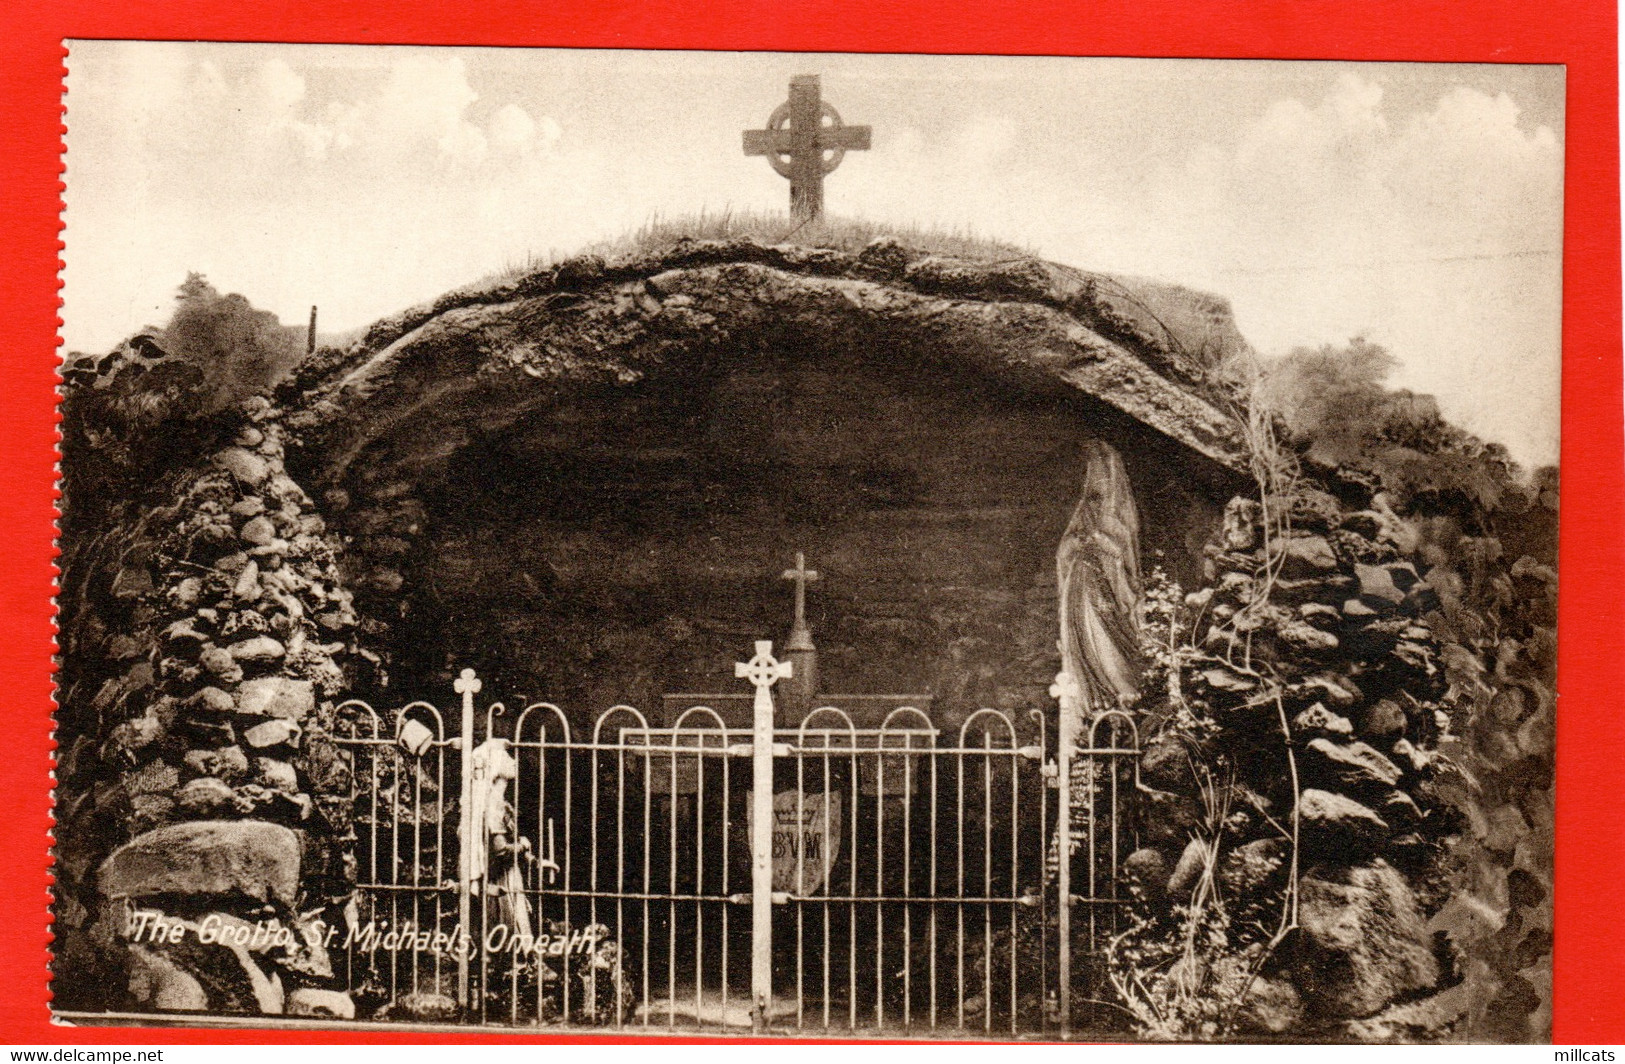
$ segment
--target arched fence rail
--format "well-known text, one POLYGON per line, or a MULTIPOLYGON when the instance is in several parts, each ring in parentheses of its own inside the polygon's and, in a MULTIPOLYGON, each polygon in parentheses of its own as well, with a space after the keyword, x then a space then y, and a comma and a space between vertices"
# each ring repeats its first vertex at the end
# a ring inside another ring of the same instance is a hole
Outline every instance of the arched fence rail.
POLYGON ((464 670, 462 720, 419 701, 383 715, 357 700, 339 706, 336 742, 349 762, 357 884, 332 951, 335 970, 365 1015, 528 1027, 577 1026, 651 1032, 757 1031, 1018 1036, 1068 1034, 1101 982, 1096 958, 1120 922, 1119 869, 1132 848, 1139 742, 1133 718, 1113 710, 1081 722, 1073 744, 1055 742, 1055 714, 1032 709, 1024 718, 982 708, 944 732, 920 709, 898 707, 878 727, 860 728, 839 707, 814 708, 797 726, 773 730, 770 800, 754 796, 755 733, 698 704, 658 728, 633 706, 613 706, 581 730, 553 703, 473 708, 478 682, 464 670), (757 809, 771 810, 770 850, 753 853, 757 809), (1058 893, 1062 854, 1068 859, 1069 900, 1058 893), (764 950, 771 986, 752 983, 764 950), (766 898, 771 917, 754 918, 766 898))

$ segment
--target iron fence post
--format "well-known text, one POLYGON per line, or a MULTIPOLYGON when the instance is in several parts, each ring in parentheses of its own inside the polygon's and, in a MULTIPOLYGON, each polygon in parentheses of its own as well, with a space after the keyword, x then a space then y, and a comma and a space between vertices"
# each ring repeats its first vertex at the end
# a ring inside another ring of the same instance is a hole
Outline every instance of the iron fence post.
POLYGON ((472 861, 470 848, 478 842, 474 837, 472 789, 473 775, 474 697, 483 687, 472 668, 464 668, 452 687, 462 697, 460 748, 459 837, 458 923, 460 939, 458 952, 458 994, 460 1004, 466 1009, 471 1007, 471 989, 469 983, 470 954, 472 946, 472 861))
POLYGON ((1063 1040, 1071 1035, 1071 932, 1073 899, 1071 883, 1071 845, 1072 839, 1070 767, 1074 752, 1078 718, 1079 685, 1074 677, 1064 671, 1058 674, 1050 693, 1059 700, 1057 756, 1057 820, 1055 832, 1057 849, 1058 941, 1057 973, 1060 1034, 1063 1040))
POLYGON ((755 687, 753 706, 753 786, 751 815, 752 921, 752 1029, 759 1033, 765 1029, 772 996, 771 952, 773 769, 774 709, 770 688, 777 680, 790 677, 793 671, 790 661, 780 662, 772 657, 770 641, 755 641, 755 656, 745 663, 735 663, 736 678, 748 679, 755 687))

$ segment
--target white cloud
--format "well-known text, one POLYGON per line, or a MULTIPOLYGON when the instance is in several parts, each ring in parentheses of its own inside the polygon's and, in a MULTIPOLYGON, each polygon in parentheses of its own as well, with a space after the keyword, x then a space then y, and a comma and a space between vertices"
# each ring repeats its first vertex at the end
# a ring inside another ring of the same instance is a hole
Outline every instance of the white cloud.
MULTIPOLYGON (((968 93, 924 59, 830 57, 826 89, 850 121, 874 124, 874 151, 849 155, 826 190, 831 212, 966 230, 1031 247, 1060 262, 1169 279, 1229 296, 1245 334, 1266 353, 1363 334, 1388 345, 1403 363, 1399 383, 1438 394, 1446 412, 1536 462, 1555 457, 1559 288, 1561 137, 1529 123, 1492 73, 1467 87, 1446 68, 1361 67, 1330 77, 1312 64, 1107 64, 986 60, 1006 73, 968 93)), ((736 129, 756 125, 782 83, 775 58, 75 42, 69 63, 67 343, 98 350, 166 312, 175 285, 192 269, 293 319, 320 302, 324 327, 353 327, 537 253, 568 251, 664 215, 730 207, 783 209, 785 185, 763 162, 740 157, 736 129)))
POLYGON ((1395 124, 1387 118, 1380 84, 1346 73, 1319 102, 1277 101, 1229 145, 1209 143, 1152 175, 1136 209, 1136 233, 1112 251, 1120 268, 1157 272, 1230 295, 1245 333, 1265 353, 1366 335, 1388 345, 1403 363, 1395 383, 1438 394, 1447 414, 1484 434, 1506 440, 1525 461, 1555 461, 1558 390, 1562 150, 1552 129, 1523 130, 1511 99, 1458 87, 1442 95, 1431 109, 1395 124))

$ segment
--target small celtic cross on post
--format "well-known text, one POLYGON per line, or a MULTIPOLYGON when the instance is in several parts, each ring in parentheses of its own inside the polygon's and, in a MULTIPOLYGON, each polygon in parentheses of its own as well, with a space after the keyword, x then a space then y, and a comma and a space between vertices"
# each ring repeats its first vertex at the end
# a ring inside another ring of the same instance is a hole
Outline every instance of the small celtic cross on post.
POLYGON ((764 129, 743 132, 744 153, 748 156, 766 156, 775 172, 790 180, 791 215, 798 221, 813 221, 823 217, 823 177, 838 168, 847 150, 865 151, 870 149, 871 129, 867 126, 845 126, 835 108, 822 100, 819 75, 802 75, 792 78, 788 101, 774 110, 764 129))
POLYGON ((772 641, 762 640, 754 642, 755 655, 747 661, 735 664, 735 678, 746 679, 756 687, 758 698, 766 694, 769 688, 780 679, 789 678, 793 670, 791 663, 778 661, 772 656, 772 641))

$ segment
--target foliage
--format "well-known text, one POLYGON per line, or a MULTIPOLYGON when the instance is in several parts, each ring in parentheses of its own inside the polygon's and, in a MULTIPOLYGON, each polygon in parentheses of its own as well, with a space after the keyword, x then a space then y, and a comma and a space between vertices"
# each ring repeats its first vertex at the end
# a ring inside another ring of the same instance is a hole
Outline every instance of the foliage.
POLYGON ((109 521, 95 519, 100 507, 141 498, 153 484, 218 446, 237 425, 236 408, 244 401, 262 394, 303 355, 297 329, 280 326, 273 314, 255 309, 241 295, 220 295, 201 274, 191 273, 178 290, 175 309, 165 328, 146 330, 97 360, 76 355, 67 371, 63 402, 63 469, 69 528, 82 517, 90 527, 109 527, 109 521))
POLYGON ((267 391, 302 358, 301 329, 281 325, 273 313, 255 309, 243 295, 222 295, 200 274, 192 272, 178 289, 176 305, 168 324, 157 335, 158 344, 174 358, 198 368, 202 375, 200 410, 211 414, 267 391))
POLYGON ((1464 516, 1480 516, 1497 508, 1502 492, 1517 479, 1517 472, 1502 446, 1486 443, 1443 420, 1433 397, 1384 387, 1383 382, 1398 362, 1380 346, 1356 337, 1345 347, 1301 348, 1263 369, 1255 394, 1255 404, 1278 419, 1306 462, 1321 469, 1366 474, 1398 500, 1401 507, 1445 508, 1464 516))
POLYGON ((1227 752, 1214 744, 1219 726, 1185 697, 1182 675, 1199 656, 1189 638, 1195 620, 1179 586, 1158 566, 1147 576, 1141 636, 1146 666, 1138 712, 1162 742, 1175 742, 1187 752, 1202 812, 1182 858, 1195 858, 1189 889, 1167 906, 1156 903, 1160 885, 1132 881, 1131 924, 1110 942, 1106 955, 1106 975, 1117 1002, 1132 1018, 1139 1035, 1158 1041, 1223 1038, 1235 1033, 1241 1008, 1255 985, 1259 969, 1281 938, 1282 890, 1270 890, 1262 896, 1228 896, 1221 886, 1221 859, 1233 842, 1237 825, 1249 815, 1234 808, 1235 797, 1246 792, 1236 786, 1236 769, 1227 752))

